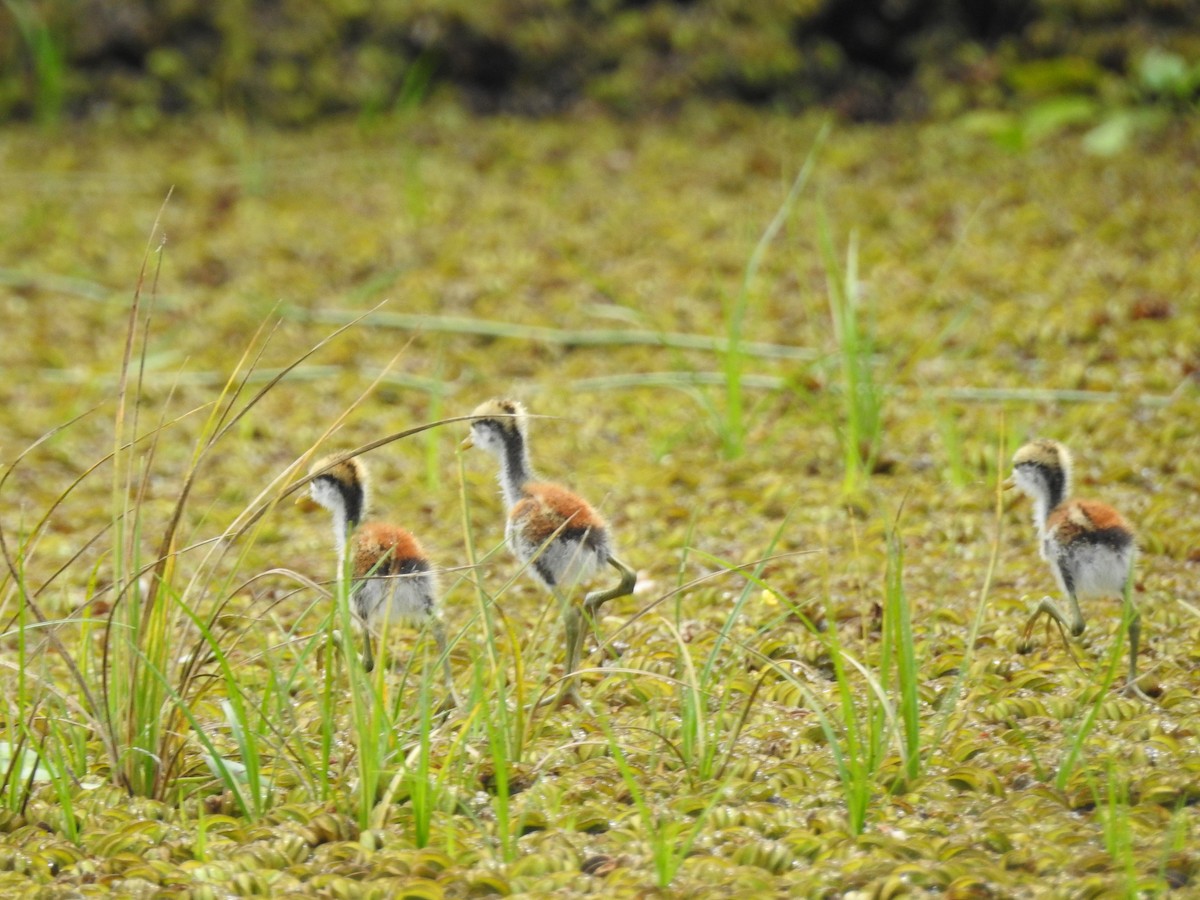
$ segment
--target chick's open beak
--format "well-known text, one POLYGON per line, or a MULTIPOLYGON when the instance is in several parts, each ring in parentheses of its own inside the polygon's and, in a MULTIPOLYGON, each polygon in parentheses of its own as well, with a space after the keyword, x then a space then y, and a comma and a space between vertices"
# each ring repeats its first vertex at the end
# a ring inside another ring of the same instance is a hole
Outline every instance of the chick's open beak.
POLYGON ((294 504, 303 512, 310 513, 320 509, 319 505, 314 501, 308 493, 304 493, 297 497, 294 504))
POLYGON ((470 434, 460 443, 459 448, 461 450, 466 450, 471 449, 474 445, 473 438, 470 434))

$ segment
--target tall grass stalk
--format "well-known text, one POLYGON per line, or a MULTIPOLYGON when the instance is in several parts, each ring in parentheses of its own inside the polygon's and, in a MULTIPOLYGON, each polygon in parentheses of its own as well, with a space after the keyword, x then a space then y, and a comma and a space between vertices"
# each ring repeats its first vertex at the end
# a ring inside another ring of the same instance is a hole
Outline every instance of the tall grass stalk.
MULTIPOLYGON (((680 755, 690 763, 690 768, 696 777, 707 780, 712 774, 715 743, 709 736, 708 693, 701 689, 696 669, 686 644, 678 630, 668 622, 663 622, 675 641, 681 670, 678 677, 681 699, 679 715, 680 721, 680 755)), ((722 710, 717 712, 717 717, 721 715, 728 693, 722 692, 718 701, 722 710)))
POLYGON ((682 548, 676 572, 676 584, 673 593, 674 599, 674 613, 673 620, 677 631, 683 623, 683 612, 685 576, 694 539, 695 532, 700 512, 700 508, 693 508, 689 517, 686 529, 683 536, 682 548))
POLYGON ((909 603, 905 594, 903 578, 903 544, 896 525, 889 531, 887 539, 888 548, 883 609, 883 633, 880 668, 884 678, 888 677, 891 661, 895 662, 894 694, 903 731, 903 738, 905 774, 909 780, 916 780, 921 770, 921 737, 920 704, 918 689, 918 669, 909 603))
POLYGON ((1131 598, 1132 578, 1125 584, 1123 611, 1118 632, 1114 640, 1100 680, 1094 687, 1094 695, 1088 707, 1086 715, 1071 738, 1055 777, 1055 786, 1060 790, 1065 789, 1083 753, 1084 745, 1094 728, 1102 706, 1108 698, 1109 692, 1117 677, 1122 662, 1130 625, 1135 611, 1131 598))
MULTIPOLYGON (((517 573, 494 594, 488 592, 481 578, 473 577, 477 610, 476 619, 483 628, 482 650, 475 659, 473 696, 475 705, 473 717, 478 719, 488 751, 492 774, 491 804, 495 823, 495 838, 501 860, 507 863, 517 858, 516 838, 512 826, 511 791, 511 770, 522 758, 533 712, 527 706, 525 659, 521 639, 497 600, 512 585, 517 573), (499 642, 504 637, 513 670, 510 677, 508 663, 499 642)), ((475 573, 483 560, 478 551, 472 522, 464 460, 460 452, 458 459, 460 507, 468 570, 475 573)))
POLYGON ((978 637, 982 627, 1002 545, 1004 514, 1003 462, 1006 454, 1004 433, 1005 427, 1002 419, 996 448, 993 517, 994 528, 990 546, 990 554, 979 593, 979 598, 964 645, 964 650, 957 677, 939 703, 939 710, 932 729, 932 737, 928 744, 930 748, 940 747, 953 721, 962 717, 958 704, 966 691, 975 656, 978 637))
POLYGON ((1134 840, 1130 817, 1129 783, 1127 778, 1122 777, 1113 761, 1109 759, 1106 764, 1105 771, 1106 776, 1100 805, 1105 850, 1124 875, 1123 896, 1129 898, 1139 897, 1137 865, 1134 852, 1134 840))
POLYGON ((733 631, 745 605, 757 590, 771 590, 762 579, 763 572, 774 558, 773 551, 784 532, 790 517, 790 512, 775 531, 762 555, 755 560, 751 568, 739 566, 695 548, 689 548, 687 553, 722 567, 725 572, 740 576, 744 583, 701 667, 697 669, 678 629, 669 622, 663 621, 674 637, 681 662, 676 681, 680 694, 680 754, 698 779, 705 781, 718 777, 727 767, 761 685, 761 679, 746 701, 732 728, 724 727, 732 695, 720 683, 727 661, 724 649, 733 642, 733 631), (716 709, 710 709, 709 698, 716 698, 716 709))
POLYGON ((82 842, 81 822, 74 812, 78 783, 77 774, 86 770, 86 753, 79 753, 81 729, 65 722, 51 721, 41 743, 40 756, 43 761, 45 777, 51 783, 58 813, 57 826, 65 838, 78 846, 82 842))
MULTIPOLYGON (((339 651, 333 658, 341 661, 347 685, 343 699, 348 695, 349 731, 354 742, 354 756, 356 772, 356 817, 360 828, 370 828, 377 800, 389 766, 396 758, 397 750, 392 741, 394 723, 388 717, 384 688, 386 666, 380 661, 373 674, 365 671, 357 648, 351 639, 352 631, 349 592, 351 581, 347 576, 337 584, 335 599, 335 613, 330 622, 340 630, 338 641, 331 634, 331 643, 336 643, 339 651)), ((351 563, 348 553, 346 563, 348 571, 351 563)))
MULTIPOLYGON (((873 795, 882 787, 880 780, 889 751, 899 757, 905 781, 920 776, 922 739, 916 660, 910 613, 903 586, 902 549, 895 528, 889 534, 888 559, 883 588, 884 620, 880 638, 878 665, 874 668, 854 655, 841 643, 837 615, 827 586, 823 592, 828 630, 818 633, 827 650, 834 675, 835 697, 828 701, 818 695, 792 671, 767 658, 760 660, 798 690, 814 713, 830 747, 846 807, 848 825, 852 833, 861 834, 866 825, 873 795)), ((829 574, 826 569, 824 580, 828 586, 829 574)), ((892 788, 904 782, 893 782, 892 788)))
MULTIPOLYGON (((507 730, 512 740, 512 748, 519 752, 524 743, 525 721, 522 711, 525 705, 525 669, 520 644, 502 611, 479 577, 470 579, 474 587, 478 622, 483 626, 484 634, 482 661, 486 664, 480 684, 494 688, 497 693, 484 701, 495 704, 497 715, 506 716, 510 689, 514 692, 516 713, 507 730), (510 687, 497 637, 502 631, 498 628, 497 615, 504 626, 503 632, 510 638, 515 673, 510 687)), ((460 452, 458 460, 459 495, 467 568, 472 573, 477 572, 484 559, 479 553, 472 524, 464 461, 460 452)))
POLYGON ((874 342, 869 324, 864 317, 859 289, 857 236, 852 232, 847 246, 844 264, 839 263, 834 246, 831 227, 823 211, 819 218, 819 236, 826 275, 831 327, 837 348, 841 390, 839 395, 842 403, 837 429, 843 452, 845 490, 851 494, 867 487, 881 448, 883 412, 883 392, 876 382, 873 370, 874 342))
POLYGON ((669 888, 683 862, 690 853, 712 810, 723 795, 724 784, 713 786, 707 803, 694 817, 690 823, 673 814, 663 815, 656 814, 637 775, 606 716, 601 716, 598 721, 607 739, 610 755, 633 801, 651 849, 652 862, 657 887, 663 891, 669 888))
POLYGON ((809 180, 815 164, 818 151, 828 135, 830 127, 827 121, 817 134, 801 167, 779 207, 758 240, 747 262, 738 292, 724 303, 725 348, 723 353, 724 399, 723 414, 718 422, 724 457, 734 460, 743 454, 746 432, 743 387, 742 383, 746 359, 743 342, 746 319, 752 303, 758 274, 768 249, 787 222, 800 195, 809 180))
MULTIPOLYGON (((887 700, 879 683, 865 667, 857 667, 869 685, 864 697, 865 709, 860 713, 847 667, 852 658, 842 648, 835 623, 827 631, 829 650, 837 688, 837 706, 819 718, 833 753, 847 808, 848 824, 853 834, 862 833, 875 784, 875 776, 882 760, 885 737, 884 725, 887 700)), ((821 707, 816 697, 809 695, 815 709, 821 707)), ((831 616, 829 621, 836 623, 836 618, 831 616)))
POLYGON ((733 565, 695 548, 691 551, 694 555, 720 565, 730 571, 736 570, 745 578, 745 583, 723 624, 701 670, 700 685, 706 689, 712 685, 724 645, 728 641, 745 605, 753 595, 754 587, 762 585, 761 575, 772 558, 774 549, 783 535, 790 516, 790 510, 775 531, 768 542, 764 551, 755 562, 750 573, 741 572, 741 567, 733 565))
MULTIPOLYGON (((28 769, 40 766, 40 756, 30 748, 32 733, 31 721, 38 709, 31 695, 28 674, 28 612, 26 606, 18 601, 16 616, 16 685, 15 696, 5 692, 3 722, 0 726, 0 745, 6 758, 0 759, 0 806, 11 812, 22 811, 28 801, 33 774, 28 769)), ((17 547, 16 560, 17 569, 11 575, 19 584, 24 585, 23 543, 17 547)))
POLYGON ((129 448, 138 431, 144 365, 152 307, 162 260, 162 243, 153 247, 159 223, 155 222, 129 310, 112 433, 111 476, 112 545, 109 558, 114 594, 102 646, 101 678, 102 714, 117 754, 114 773, 118 783, 132 794, 156 797, 181 747, 176 735, 181 734, 176 710, 166 705, 164 678, 171 656, 171 641, 177 623, 166 586, 174 569, 175 536, 172 529, 163 536, 160 558, 146 567, 142 554, 144 502, 162 421, 151 438, 149 450, 141 457, 141 475, 137 456, 129 448), (150 289, 150 306, 142 320, 142 290, 151 253, 156 261, 150 289), (131 372, 140 330, 142 336, 137 376, 131 372))
POLYGON ((484 722, 488 747, 492 764, 492 808, 495 816, 496 838, 499 845, 501 857, 504 862, 512 862, 516 856, 515 836, 512 830, 510 768, 513 761, 512 746, 505 720, 506 716, 502 714, 498 716, 484 715, 484 722))
POLYGON ((971 482, 972 478, 965 461, 963 449, 962 434, 957 421, 959 411, 948 407, 944 403, 930 402, 931 411, 937 422, 946 461, 946 470, 952 485, 958 489, 966 488, 971 482))
POLYGON ((423 848, 431 842, 433 814, 437 798, 437 791, 432 779, 431 732, 433 728, 433 721, 429 673, 429 661, 426 654, 425 665, 421 668, 424 673, 418 698, 416 765, 410 765, 405 780, 408 786, 409 802, 413 814, 414 838, 417 847, 423 848))

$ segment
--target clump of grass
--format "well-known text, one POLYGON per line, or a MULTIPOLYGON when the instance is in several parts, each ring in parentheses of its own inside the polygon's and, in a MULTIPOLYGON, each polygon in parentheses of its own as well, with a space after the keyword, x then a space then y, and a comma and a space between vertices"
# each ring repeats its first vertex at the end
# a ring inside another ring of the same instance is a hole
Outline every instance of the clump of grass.
POLYGON ((879 456, 883 433, 883 392, 874 375, 875 342, 869 321, 864 317, 859 278, 857 236, 852 233, 847 245, 844 264, 839 263, 828 218, 821 212, 819 235, 826 276, 831 328, 836 345, 841 407, 835 426, 842 449, 844 474, 843 487, 847 493, 857 493, 867 487, 879 456))
POLYGON ((738 566, 694 548, 690 549, 690 554, 719 565, 718 574, 737 574, 744 582, 701 666, 697 669, 679 632, 668 624, 674 634, 680 665, 677 680, 680 693, 680 713, 681 735, 679 753, 701 782, 720 779, 734 756, 737 740, 754 704, 762 683, 761 679, 746 699, 732 729, 725 726, 733 697, 721 687, 727 661, 725 652, 746 605, 754 595, 755 590, 771 590, 762 578, 766 566, 776 558, 773 554, 787 524, 786 517, 776 530, 762 553, 752 565, 738 566), (715 699, 715 709, 709 699, 715 699))
POLYGON ((833 671, 834 699, 828 702, 792 671, 771 663, 781 677, 796 688, 814 714, 830 748, 845 804, 848 828, 853 835, 864 832, 875 795, 882 790, 897 790, 921 776, 924 744, 918 688, 919 661, 916 654, 910 610, 904 587, 902 544, 895 526, 887 534, 887 559, 881 592, 882 621, 876 666, 850 652, 843 643, 828 590, 825 598, 827 631, 817 633, 827 653, 833 671), (901 775, 890 776, 889 761, 892 753, 900 761, 901 775))
POLYGON ((1138 878, 1134 850, 1134 841, 1130 818, 1129 780, 1122 776, 1111 759, 1107 761, 1105 783, 1101 798, 1102 820, 1105 849, 1115 864, 1119 866, 1124 878, 1124 895, 1130 897, 1138 896, 1138 878))
POLYGON ((920 707, 918 688, 918 662, 915 649, 910 606, 904 589, 903 568, 903 547, 897 524, 892 526, 887 535, 887 563, 885 575, 880 671, 893 687, 902 733, 901 738, 905 777, 914 782, 920 774, 922 758, 920 707), (894 660, 894 678, 891 672, 894 660))
MULTIPOLYGON (((21 651, 14 723, 28 723, 46 703, 70 703, 79 715, 61 719, 47 739, 55 761, 85 769, 91 761, 72 751, 89 733, 99 736, 111 780, 131 795, 163 799, 178 796, 183 785, 197 782, 197 753, 247 817, 260 818, 274 803, 276 782, 263 750, 298 743, 269 712, 289 703, 282 695, 297 681, 298 673, 272 671, 265 696, 248 695, 237 670, 240 636, 232 638, 220 623, 230 601, 240 590, 237 577, 262 525, 262 516, 279 498, 270 485, 218 540, 189 541, 182 531, 189 499, 211 452, 288 373, 324 344, 323 340, 268 380, 254 395, 242 398, 271 334, 264 326, 255 334, 215 401, 171 420, 165 410, 155 427, 142 431, 143 381, 158 268, 150 282, 150 301, 143 305, 142 294, 152 253, 161 265, 161 246, 153 248, 156 221, 130 308, 115 404, 111 452, 88 468, 61 493, 41 519, 12 545, 0 530, 9 587, 18 597, 17 636, 21 651), (36 545, 54 512, 64 506, 75 490, 103 465, 111 466, 111 519, 64 565, 40 583, 29 573, 36 545), (147 511, 159 440, 184 418, 206 409, 208 414, 195 441, 191 459, 150 555, 144 549, 154 527, 147 511), (94 568, 82 617, 52 622, 42 611, 39 599, 75 562, 104 541, 104 566, 111 576, 102 582, 94 568), (35 694, 29 675, 28 639, 34 634, 52 644, 69 669, 77 701, 57 685, 35 694), (223 686, 219 719, 211 719, 209 695, 223 686), (96 622, 104 625, 96 640, 96 622)), ((367 827, 385 771, 397 761, 400 703, 387 708, 382 682, 373 684, 351 668, 351 722, 357 739, 359 821, 367 827)), ((335 738, 328 727, 322 733, 324 751, 303 770, 328 772, 335 738)), ((324 723, 336 723, 340 694, 326 681, 324 723)), ((18 726, 15 759, 28 759, 26 726, 18 726)), ((9 778, 6 798, 11 805, 24 803, 17 779, 9 778)), ((332 793, 326 774, 311 779, 321 797, 332 793)), ((0 480, 0 491, 17 465, 55 430, 24 452, 0 480)), ((60 788, 81 775, 59 767, 60 788)), ((342 634, 350 634, 347 606, 342 602, 342 634)), ((302 457, 280 477, 286 479, 306 458, 302 457)))
POLYGON ((708 803, 694 814, 692 821, 680 820, 674 815, 667 817, 656 812, 634 768, 608 720, 602 717, 601 722, 614 763, 629 793, 649 842, 651 850, 651 862, 657 887, 664 890, 669 888, 702 831, 709 815, 722 795, 720 789, 712 790, 708 803))

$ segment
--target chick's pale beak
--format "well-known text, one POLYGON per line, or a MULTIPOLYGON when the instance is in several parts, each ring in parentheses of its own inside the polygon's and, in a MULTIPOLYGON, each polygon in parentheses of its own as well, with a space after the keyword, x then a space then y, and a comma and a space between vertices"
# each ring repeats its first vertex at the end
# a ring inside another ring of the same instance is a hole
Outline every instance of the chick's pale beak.
POLYGON ((1010 490, 1016 487, 1015 476, 1011 475, 1001 483, 1004 490, 1010 490))
POLYGON ((459 448, 460 450, 464 450, 471 449, 474 445, 473 437, 469 435, 460 443, 459 448))
POLYGON ((309 494, 305 493, 296 498, 295 505, 303 512, 308 513, 316 511, 321 507, 313 500, 309 494))

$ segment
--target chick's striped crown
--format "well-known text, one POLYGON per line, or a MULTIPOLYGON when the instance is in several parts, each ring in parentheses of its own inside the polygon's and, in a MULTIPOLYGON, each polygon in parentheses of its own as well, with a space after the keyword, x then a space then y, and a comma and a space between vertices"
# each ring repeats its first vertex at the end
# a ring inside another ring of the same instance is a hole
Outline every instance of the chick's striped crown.
POLYGON ((1038 439, 1023 446, 1013 455, 1014 480, 1022 491, 1038 500, 1041 504, 1035 518, 1042 522, 1048 514, 1066 500, 1070 493, 1072 460, 1067 448, 1054 440, 1038 439))
POLYGON ((310 475, 317 473, 311 484, 314 498, 320 500, 318 494, 322 484, 332 489, 341 496, 349 522, 355 524, 360 522, 367 506, 367 496, 369 479, 365 463, 356 456, 336 462, 341 454, 333 454, 320 459, 313 463, 309 471, 310 475))
POLYGON ((341 487, 359 487, 365 489, 367 478, 366 466, 357 456, 334 463, 342 455, 338 454, 332 454, 316 461, 310 466, 309 474, 321 473, 316 480, 329 478, 341 487))
POLYGON ((473 412, 472 430, 481 425, 494 427, 505 433, 516 433, 524 436, 527 428, 527 411, 520 402, 509 399, 494 398, 481 403, 473 412))
POLYGON ((1055 441, 1047 439, 1039 439, 1022 446, 1013 457, 1013 466, 1031 465, 1049 469, 1056 469, 1065 473, 1069 471, 1071 466, 1071 460, 1070 455, 1066 447, 1055 441))

